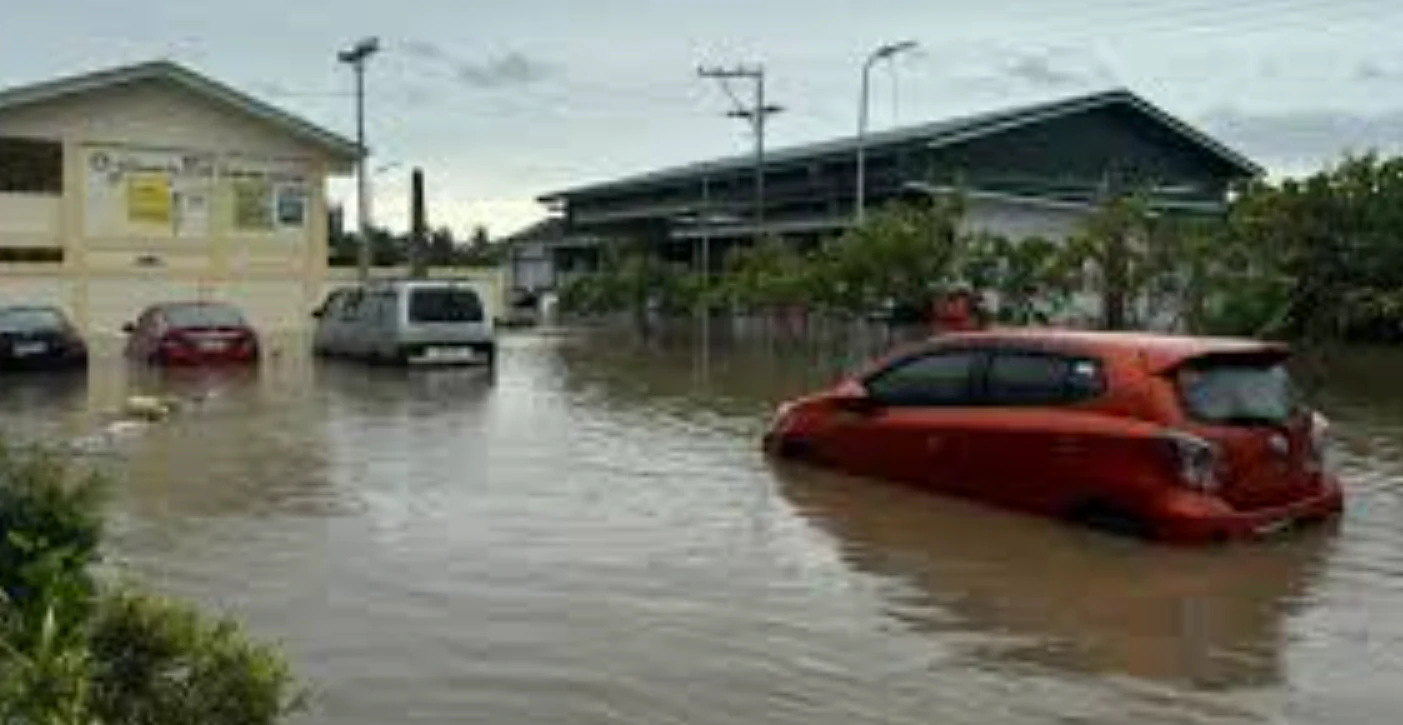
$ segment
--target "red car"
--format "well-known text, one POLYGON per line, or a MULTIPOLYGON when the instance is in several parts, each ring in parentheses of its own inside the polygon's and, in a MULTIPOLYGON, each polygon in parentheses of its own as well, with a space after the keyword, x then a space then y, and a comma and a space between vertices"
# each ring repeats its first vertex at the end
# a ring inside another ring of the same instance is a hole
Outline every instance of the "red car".
POLYGON ((214 302, 161 303, 147 308, 134 323, 127 324, 123 329, 128 335, 126 350, 131 359, 162 365, 193 365, 258 362, 259 356, 259 338, 239 311, 230 305, 214 302))
POLYGON ((764 438, 771 453, 1049 516, 1063 517, 1164 541, 1214 541, 1268 534, 1301 523, 1326 520, 1342 511, 1342 488, 1324 466, 1326 419, 1303 404, 1287 373, 1288 347, 1256 341, 1140 334, 1034 330, 1008 330, 946 335, 894 354, 827 391, 782 405, 764 438))

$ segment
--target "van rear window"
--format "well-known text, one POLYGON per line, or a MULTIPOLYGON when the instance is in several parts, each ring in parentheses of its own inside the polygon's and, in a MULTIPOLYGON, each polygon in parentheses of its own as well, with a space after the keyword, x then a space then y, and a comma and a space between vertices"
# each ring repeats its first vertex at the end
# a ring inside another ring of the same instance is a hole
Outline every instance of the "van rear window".
POLYGON ((409 313, 410 322, 424 323, 483 322, 483 312, 481 302, 477 294, 472 289, 454 288, 427 288, 411 290, 409 313))
POLYGON ((1230 425, 1279 424, 1291 418, 1300 407, 1299 395, 1284 364, 1256 365, 1236 363, 1216 363, 1182 368, 1178 373, 1177 382, 1183 403, 1189 415, 1198 421, 1230 425))

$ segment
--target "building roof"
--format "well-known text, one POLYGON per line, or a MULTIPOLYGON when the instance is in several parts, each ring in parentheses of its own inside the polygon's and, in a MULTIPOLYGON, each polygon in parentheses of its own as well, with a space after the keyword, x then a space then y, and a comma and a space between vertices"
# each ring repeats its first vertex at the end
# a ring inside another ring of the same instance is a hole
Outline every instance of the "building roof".
MULTIPOLYGON (((1264 170, 1252 161, 1126 89, 1115 89, 1092 94, 876 132, 867 134, 865 144, 868 148, 896 144, 925 142, 929 147, 951 146, 1025 126, 1109 106, 1126 106, 1169 128, 1246 176, 1260 176, 1264 170)), ((734 173, 754 168, 754 155, 747 154, 673 167, 605 182, 566 189, 541 196, 538 201, 547 203, 565 198, 620 190, 631 187, 688 179, 704 175, 734 173)), ((854 135, 837 139, 767 151, 766 164, 775 166, 827 157, 856 153, 857 140, 854 135)))
POLYGON ((146 81, 160 81, 177 85, 212 101, 242 112, 322 149, 342 160, 354 160, 360 156, 355 142, 181 65, 167 60, 158 60, 138 64, 102 70, 29 85, 0 89, 0 111, 41 103, 112 87, 146 81))

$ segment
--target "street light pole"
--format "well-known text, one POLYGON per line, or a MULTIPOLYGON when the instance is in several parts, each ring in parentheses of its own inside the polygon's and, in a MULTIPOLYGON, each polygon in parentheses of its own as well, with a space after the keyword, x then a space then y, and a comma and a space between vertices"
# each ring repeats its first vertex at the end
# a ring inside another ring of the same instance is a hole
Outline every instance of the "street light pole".
POLYGON ((878 61, 888 59, 902 52, 913 49, 918 45, 915 41, 902 41, 902 42, 883 45, 874 50, 865 60, 863 65, 860 95, 856 144, 855 219, 857 224, 861 224, 865 218, 866 190, 866 137, 869 114, 870 70, 878 61))
POLYGON ((366 60, 379 50, 378 38, 371 37, 362 40, 352 47, 338 54, 339 61, 351 65, 355 74, 356 124, 358 159, 357 165, 358 197, 358 220, 360 241, 357 252, 358 276, 362 282, 368 279, 371 260, 369 207, 369 182, 367 171, 368 150, 365 141, 364 114, 364 68, 366 60))

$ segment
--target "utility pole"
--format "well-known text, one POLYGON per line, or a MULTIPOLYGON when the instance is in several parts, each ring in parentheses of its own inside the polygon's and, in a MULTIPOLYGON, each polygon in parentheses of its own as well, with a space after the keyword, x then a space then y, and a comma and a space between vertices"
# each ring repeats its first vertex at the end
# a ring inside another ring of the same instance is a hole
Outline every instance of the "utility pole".
POLYGON ((422 170, 416 167, 412 170, 411 183, 411 237, 410 246, 411 278, 420 279, 427 277, 427 269, 428 265, 426 245, 427 227, 424 198, 424 179, 422 170))
POLYGON ((367 171, 368 150, 365 141, 364 116, 364 70, 366 60, 380 49, 378 38, 371 37, 362 40, 352 47, 337 54, 339 61, 351 65, 355 74, 356 124, 358 159, 357 169, 358 191, 358 218, 360 242, 357 255, 359 280, 364 281, 368 279, 371 260, 369 206, 369 187, 367 171))
POLYGON ((757 243, 764 239, 765 203, 765 187, 764 182, 766 121, 768 117, 783 110, 781 106, 767 105, 765 93, 765 71, 763 66, 752 66, 738 65, 730 68, 714 67, 702 67, 697 70, 700 77, 716 79, 735 107, 726 115, 745 120, 750 124, 755 140, 755 165, 754 174, 755 208, 753 216, 755 239, 757 243), (735 79, 749 80, 753 83, 754 95, 753 105, 747 106, 734 94, 729 82, 735 79))

